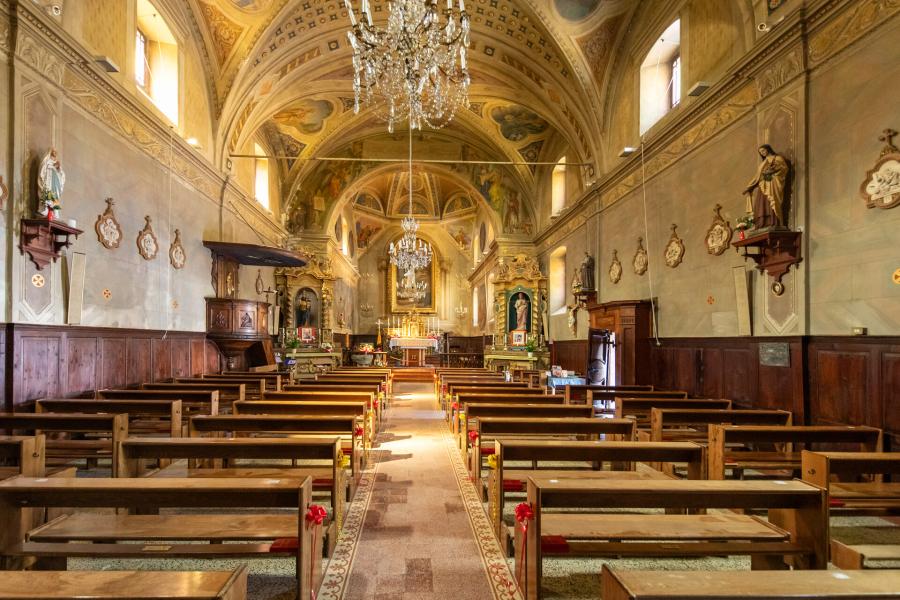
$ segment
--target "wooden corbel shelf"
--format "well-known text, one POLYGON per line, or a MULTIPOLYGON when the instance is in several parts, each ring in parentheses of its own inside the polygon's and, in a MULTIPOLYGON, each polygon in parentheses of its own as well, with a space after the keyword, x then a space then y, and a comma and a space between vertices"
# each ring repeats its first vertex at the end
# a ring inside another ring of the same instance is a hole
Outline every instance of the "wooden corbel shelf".
POLYGON ((748 235, 745 239, 735 241, 731 244, 737 249, 742 249, 742 253, 745 258, 750 258, 756 263, 757 269, 771 276, 780 287, 782 277, 790 270, 791 266, 798 264, 802 261, 801 248, 802 232, 783 229, 773 229, 748 235))
POLYGON ((77 238, 83 231, 56 220, 50 220, 45 218, 29 219, 22 218, 21 223, 20 242, 19 247, 22 254, 27 254, 38 270, 42 270, 52 261, 57 261, 61 249, 69 247, 73 242, 70 238, 73 234, 77 238))

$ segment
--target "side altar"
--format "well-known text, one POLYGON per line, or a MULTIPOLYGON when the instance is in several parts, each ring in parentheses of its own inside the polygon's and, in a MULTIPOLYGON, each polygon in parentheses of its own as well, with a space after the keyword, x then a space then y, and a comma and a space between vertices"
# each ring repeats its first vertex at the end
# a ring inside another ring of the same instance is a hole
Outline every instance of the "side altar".
POLYGON ((547 300, 547 280, 541 271, 536 258, 521 253, 514 256, 501 256, 498 260, 495 273, 493 307, 495 318, 494 346, 484 352, 485 367, 492 370, 521 369, 546 369, 550 366, 544 331, 547 300))

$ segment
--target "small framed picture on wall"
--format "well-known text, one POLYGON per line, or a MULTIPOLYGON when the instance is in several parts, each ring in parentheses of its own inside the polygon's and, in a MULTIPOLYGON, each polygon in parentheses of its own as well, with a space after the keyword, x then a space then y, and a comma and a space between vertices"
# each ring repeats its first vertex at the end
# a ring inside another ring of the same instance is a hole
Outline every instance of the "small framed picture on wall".
POLYGON ((316 343, 316 329, 309 327, 301 327, 300 330, 300 338, 302 343, 316 343))
POLYGON ((527 335, 527 331, 523 330, 514 330, 510 332, 510 345, 514 347, 522 347, 526 345, 527 335))

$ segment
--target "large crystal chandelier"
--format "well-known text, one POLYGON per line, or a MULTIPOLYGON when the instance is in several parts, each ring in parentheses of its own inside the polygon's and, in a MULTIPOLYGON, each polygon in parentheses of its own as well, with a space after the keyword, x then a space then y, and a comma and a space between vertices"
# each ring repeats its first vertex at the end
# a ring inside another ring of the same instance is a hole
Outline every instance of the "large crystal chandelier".
POLYGON ((393 132, 395 124, 408 118, 412 129, 421 129, 424 124, 437 129, 450 122, 459 108, 467 106, 470 78, 467 66, 467 50, 469 43, 469 18, 464 6, 464 0, 446 0, 446 9, 439 9, 437 0, 387 0, 388 20, 385 28, 374 28, 369 0, 362 0, 360 20, 356 17, 350 0, 344 0, 352 26, 348 36, 353 52, 355 111, 359 111, 361 98, 374 107, 381 118, 387 121, 389 132, 393 132))

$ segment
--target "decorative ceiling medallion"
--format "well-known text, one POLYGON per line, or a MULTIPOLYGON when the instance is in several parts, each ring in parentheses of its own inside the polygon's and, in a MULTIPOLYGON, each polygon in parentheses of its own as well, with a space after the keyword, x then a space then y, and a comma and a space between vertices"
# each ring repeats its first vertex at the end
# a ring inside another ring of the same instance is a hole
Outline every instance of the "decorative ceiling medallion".
POLYGON ((117 220, 114 213, 113 207, 115 203, 112 198, 105 198, 107 206, 104 212, 98 217, 94 227, 98 238, 99 243, 108 249, 114 249, 119 247, 123 234, 121 226, 117 220))
POLYGON ((876 208, 888 209, 900 205, 900 150, 892 142, 893 137, 897 135, 896 131, 889 128, 884 130, 882 135, 878 139, 886 143, 873 167, 867 171, 865 179, 860 186, 860 195, 866 202, 868 208, 876 208))
POLYGON ((151 218, 148 214, 145 218, 145 227, 139 233, 136 240, 137 245, 140 255, 146 260, 153 260, 157 255, 159 248, 158 242, 151 226, 151 218))
POLYGON ((706 245, 709 254, 717 256, 721 255, 729 247, 733 232, 729 222, 723 219, 721 215, 721 205, 716 204, 714 211, 714 219, 706 235, 706 245))
POLYGON ((637 275, 643 275, 647 270, 649 262, 647 252, 643 245, 643 237, 638 237, 638 246, 632 262, 634 271, 637 275))
POLYGON ((36 273, 32 276, 31 281, 32 285, 37 288, 41 288, 45 286, 46 281, 43 275, 39 273, 36 273))
POLYGON ((614 249, 612 253, 613 253, 613 257, 608 271, 608 275, 610 280, 613 284, 617 284, 620 281, 623 271, 622 265, 617 256, 617 250, 614 249))
POLYGON ((671 235, 664 252, 665 264, 671 268, 675 268, 682 262, 685 250, 684 242, 677 236, 676 232, 677 224, 672 224, 671 229, 671 235))
POLYGON ((182 269, 186 263, 186 254, 180 239, 180 230, 176 228, 174 232, 175 236, 173 241, 171 244, 169 251, 169 257, 172 267, 176 269, 182 269))

